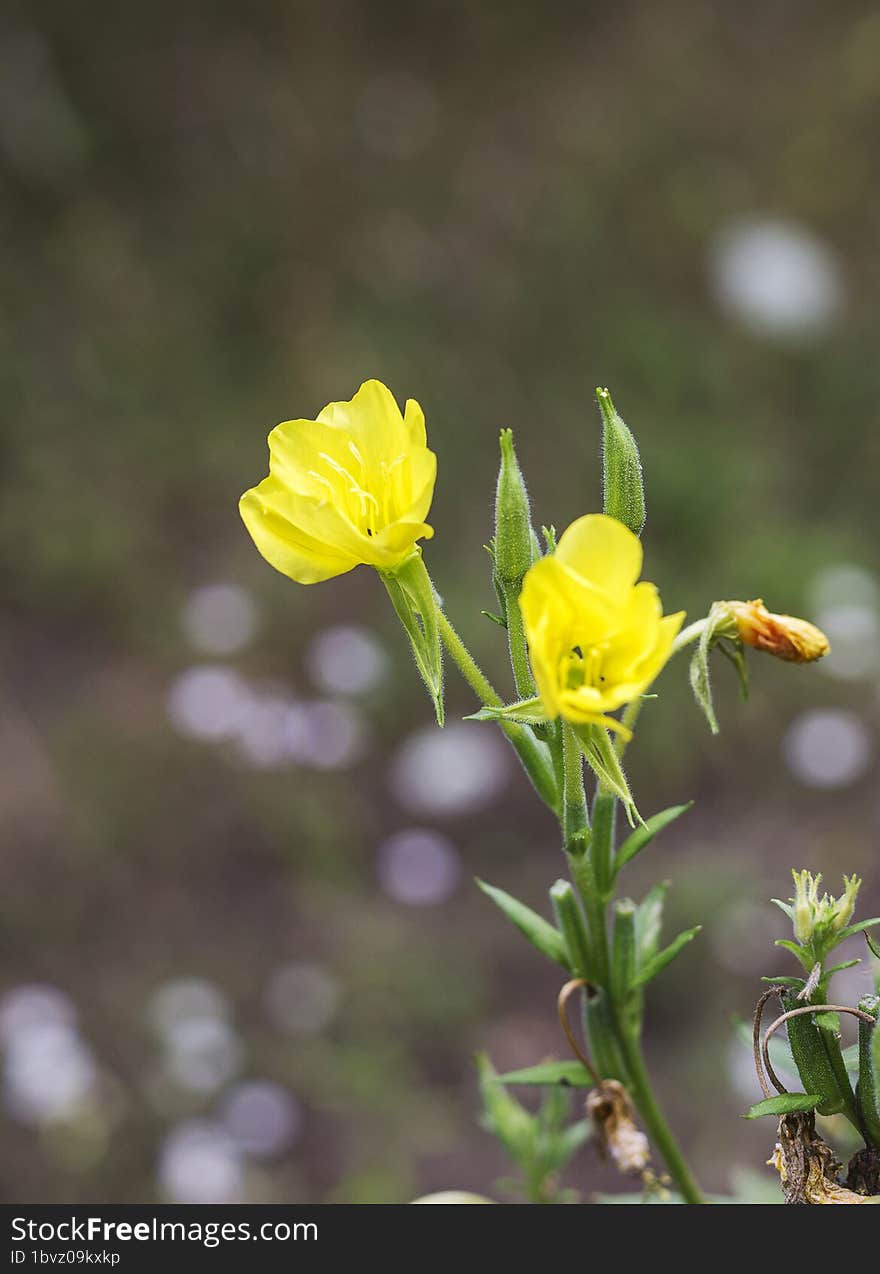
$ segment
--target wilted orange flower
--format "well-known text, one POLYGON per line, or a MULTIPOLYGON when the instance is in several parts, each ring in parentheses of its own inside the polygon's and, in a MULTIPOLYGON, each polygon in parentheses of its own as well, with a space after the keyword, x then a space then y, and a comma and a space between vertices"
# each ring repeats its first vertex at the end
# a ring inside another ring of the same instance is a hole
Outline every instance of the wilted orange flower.
POLYGON ((769 653, 783 660, 802 663, 814 661, 829 653, 830 645, 824 633, 814 625, 801 618, 769 612, 760 598, 749 602, 726 601, 719 604, 733 619, 736 624, 738 635, 744 644, 769 653))

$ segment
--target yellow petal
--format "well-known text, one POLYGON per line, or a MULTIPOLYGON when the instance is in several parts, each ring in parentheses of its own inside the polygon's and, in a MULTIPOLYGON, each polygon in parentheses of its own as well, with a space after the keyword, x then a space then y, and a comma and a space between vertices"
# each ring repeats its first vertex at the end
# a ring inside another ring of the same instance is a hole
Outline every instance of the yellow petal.
POLYGON ((350 401, 330 403, 319 414, 316 420, 327 424, 352 438, 358 446, 365 446, 373 457, 384 456, 391 458, 408 450, 409 439, 399 407, 392 393, 383 383, 373 379, 363 383, 350 401))
POLYGON ((556 556, 564 565, 616 599, 624 599, 627 590, 635 584, 641 571, 643 556, 641 542, 629 529, 615 519, 600 514, 583 516, 570 525, 559 540, 556 556))
POLYGON ((408 399, 405 405, 404 421, 408 434, 410 445, 417 447, 425 447, 427 443, 425 420, 423 411, 419 403, 412 399, 408 399))
POLYGON ((260 553, 273 567, 293 580, 305 584, 319 582, 347 572, 359 563, 356 557, 329 550, 327 545, 311 537, 275 512, 260 497, 257 489, 251 489, 242 496, 239 507, 242 518, 260 553))

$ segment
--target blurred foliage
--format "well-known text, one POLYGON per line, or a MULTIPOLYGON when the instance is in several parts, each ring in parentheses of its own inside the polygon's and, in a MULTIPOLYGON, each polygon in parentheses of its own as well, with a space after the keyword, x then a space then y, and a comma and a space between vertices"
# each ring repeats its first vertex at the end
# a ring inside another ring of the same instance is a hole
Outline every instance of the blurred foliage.
MULTIPOLYGON (((880 362, 876 357, 879 15, 866 3, 724 3, 374 6, 359 2, 71 7, 36 2, 7 8, 0 33, 0 257, 3 493, 0 942, 4 986, 46 980, 73 996, 108 1088, 74 1126, 40 1133, 10 1121, 0 1162, 0 1188, 7 1201, 135 1201, 156 1197, 159 1142, 177 1117, 210 1113, 216 1100, 165 1091, 144 1012, 148 996, 168 977, 207 976, 230 995, 245 1043, 245 1072, 289 1084, 306 1110, 302 1137, 289 1153, 248 1176, 248 1197, 272 1201, 390 1201, 448 1187, 485 1191, 507 1168, 479 1127, 474 1051, 485 1047, 500 1070, 565 1053, 553 1015, 557 980, 467 883, 435 910, 407 908, 382 896, 373 866, 379 840, 413 820, 388 791, 387 754, 431 714, 381 588, 365 570, 316 589, 295 588, 258 559, 237 518, 237 495, 265 472, 265 432, 283 417, 311 414, 373 375, 423 404, 440 469, 428 563, 452 611, 500 683, 504 636, 478 614, 493 601, 486 562, 499 426, 512 425, 538 520, 560 526, 599 505, 600 422, 591 387, 606 383, 638 439, 647 481, 646 571, 668 604, 699 617, 714 598, 763 596, 774 609, 799 613, 816 570, 838 560, 877 567, 880 362), (164 711, 169 681, 196 658, 179 626, 180 608, 193 586, 231 580, 253 593, 264 620, 238 671, 308 689, 299 654, 313 632, 346 618, 374 627, 395 655, 394 680, 365 704, 374 746, 351 773, 247 770, 223 749, 177 737, 164 711), (764 214, 800 221, 834 249, 848 290, 842 320, 810 342, 771 341, 742 327, 713 300, 706 258, 716 232, 739 217, 764 214), (343 987, 340 1014, 324 1034, 287 1040, 268 1026, 260 997, 273 968, 288 960, 321 961, 343 987)), ((661 872, 674 877, 669 925, 704 920, 704 935, 655 985, 646 1043, 662 1091, 710 1189, 727 1192, 735 1166, 764 1163, 767 1130, 741 1122, 742 1092, 717 1093, 731 1055, 730 1012, 748 1014, 760 974, 786 971, 769 944, 784 928, 763 901, 784 889, 790 864, 864 874, 866 915, 877 908, 877 801, 869 778, 838 795, 801 789, 783 768, 779 741, 796 710, 810 703, 849 707, 877 726, 876 686, 754 659, 747 706, 723 666, 716 675, 721 737, 711 742, 677 667, 644 712, 630 773, 644 813, 695 796, 697 807, 631 868, 633 893, 661 872)), ((439 820, 475 872, 537 905, 559 867, 551 824, 522 785, 501 810, 439 820)), ((621 1188, 586 1149, 565 1176, 581 1190, 621 1188)), ((464 690, 451 688, 449 719, 472 708, 464 690)))

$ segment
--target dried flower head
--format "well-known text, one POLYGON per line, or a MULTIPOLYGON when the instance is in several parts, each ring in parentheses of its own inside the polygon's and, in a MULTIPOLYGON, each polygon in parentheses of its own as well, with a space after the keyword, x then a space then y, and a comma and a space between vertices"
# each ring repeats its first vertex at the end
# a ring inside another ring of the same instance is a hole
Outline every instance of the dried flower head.
POLYGON ((771 654, 786 661, 802 663, 815 661, 830 652, 830 644, 824 633, 814 625, 801 618, 769 612, 760 598, 749 602, 726 601, 719 604, 735 622, 738 636, 744 644, 771 654))
POLYGON ((651 1160, 648 1140, 635 1121, 635 1110, 626 1089, 619 1081, 609 1079, 604 1081, 590 1092, 586 1100, 586 1111, 592 1121, 601 1155, 610 1157, 619 1171, 629 1174, 644 1174, 651 1160))

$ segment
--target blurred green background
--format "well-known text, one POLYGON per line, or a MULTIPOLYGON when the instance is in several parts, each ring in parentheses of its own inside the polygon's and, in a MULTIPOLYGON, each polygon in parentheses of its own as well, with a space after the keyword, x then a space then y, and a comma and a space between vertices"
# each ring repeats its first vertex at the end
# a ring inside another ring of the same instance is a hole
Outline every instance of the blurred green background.
MULTIPOLYGON (((382 588, 366 569, 310 590, 289 583, 260 560, 237 517, 237 496, 266 472, 265 433, 281 418, 312 415, 374 375, 423 405, 440 466, 427 562, 452 614, 493 677, 509 691, 501 633, 479 615, 492 601, 486 561, 499 426, 513 426, 538 520, 560 526, 600 505, 599 424, 592 387, 606 383, 639 439, 647 478, 646 576, 695 619, 718 597, 764 597, 772 609, 808 614, 828 627, 835 653, 815 670, 754 657, 751 701, 743 705, 726 664, 715 672, 723 734, 712 740, 688 692, 685 662, 666 671, 630 755, 630 775, 643 813, 694 797, 697 805, 630 870, 635 897, 660 876, 674 878, 667 932, 702 920, 705 930, 655 986, 645 1042, 661 1093, 707 1187, 725 1191, 768 1158, 773 1128, 738 1118, 758 1093, 730 1017, 749 1014, 763 975, 792 971, 771 943, 786 927, 767 898, 788 895, 791 865, 866 876, 861 916, 880 906, 876 772, 878 660, 877 560, 880 361, 877 357, 880 18, 872 4, 766 3, 375 5, 360 2, 63 7, 37 2, 6 9, 0 29, 0 374, 3 379, 0 754, 3 1133, 0 1188, 6 1201, 399 1201, 449 1186, 491 1192, 508 1165, 477 1123, 476 1049, 505 1069, 565 1053, 554 1012, 559 980, 470 883, 476 873, 540 908, 562 864, 553 826, 488 725, 455 724, 473 705, 450 672, 448 732, 439 735, 382 588)), ((566 1179, 586 1194, 623 1185, 585 1149, 566 1179)), ((842 977, 839 996, 868 988, 864 970, 842 977)))

